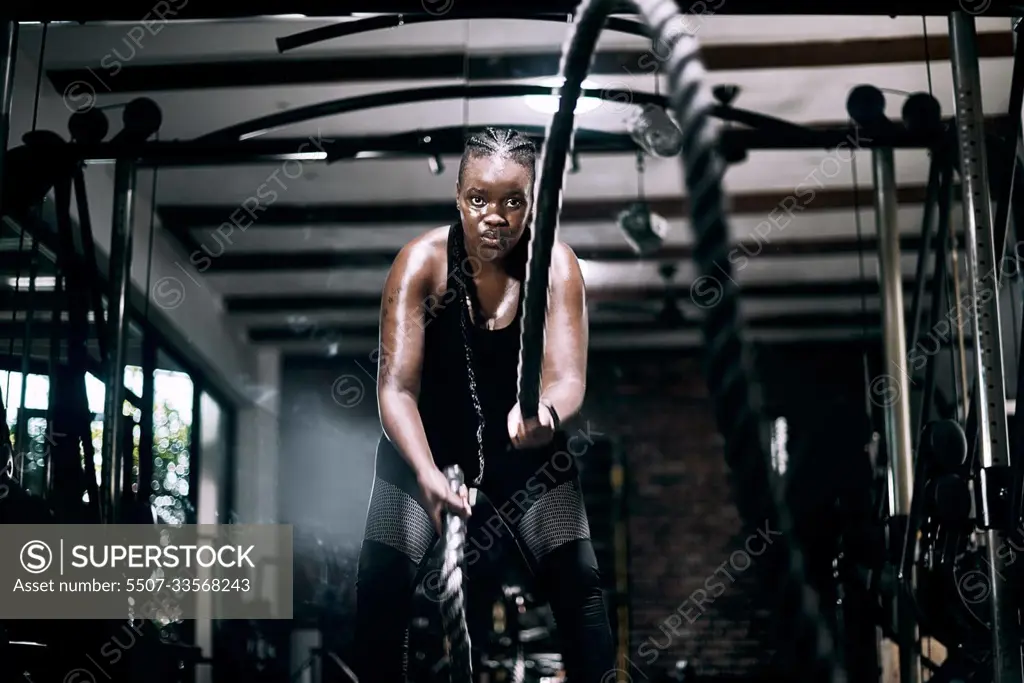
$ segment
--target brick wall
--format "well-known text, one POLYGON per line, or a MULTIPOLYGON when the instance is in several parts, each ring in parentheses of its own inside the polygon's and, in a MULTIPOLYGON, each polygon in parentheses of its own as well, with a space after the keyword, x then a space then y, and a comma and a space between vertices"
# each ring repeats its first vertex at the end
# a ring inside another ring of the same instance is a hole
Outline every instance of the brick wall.
MULTIPOLYGON (((724 457, 698 359, 674 354, 641 354, 630 356, 593 354, 585 415, 618 438, 628 471, 629 553, 631 625, 628 673, 635 682, 672 668, 678 658, 687 660, 694 671, 711 678, 756 675, 770 659, 773 602, 762 586, 771 562, 748 555, 724 457), (700 588, 707 592, 700 606, 689 598, 700 588)), ((767 410, 790 421, 791 451, 813 441, 811 457, 802 463, 791 453, 790 468, 802 482, 811 477, 819 497, 825 497, 821 465, 829 465, 833 457, 813 457, 822 442, 820 426, 856 419, 857 406, 862 406, 863 369, 860 351, 850 348, 776 348, 760 350, 758 363, 767 410)), ((798 508, 808 512, 815 508, 814 499, 797 489, 796 497, 805 499, 798 508)), ((762 547, 751 542, 751 549, 758 553, 762 547)))

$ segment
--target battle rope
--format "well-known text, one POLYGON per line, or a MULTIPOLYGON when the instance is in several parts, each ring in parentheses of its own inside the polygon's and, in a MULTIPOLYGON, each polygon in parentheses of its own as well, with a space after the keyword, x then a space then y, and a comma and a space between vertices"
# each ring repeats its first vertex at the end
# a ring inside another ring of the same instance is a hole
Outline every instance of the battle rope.
POLYGON ((537 417, 539 406, 544 334, 549 281, 549 272, 567 167, 566 161, 571 149, 574 124, 574 110, 581 93, 582 81, 589 68, 598 39, 607 18, 607 2, 603 10, 584 12, 585 1, 570 28, 568 41, 562 53, 560 70, 565 78, 560 88, 559 108, 546 129, 541 156, 541 168, 535 187, 535 216, 530 243, 524 292, 519 368, 518 403, 523 420, 537 417))
MULTIPOLYGON (((440 603, 444 633, 447 639, 450 680, 454 683, 471 683, 472 677, 471 644, 466 620, 462 565, 466 542, 466 525, 464 519, 448 511, 445 515, 440 584, 441 588, 440 603)), ((450 490, 458 496, 464 484, 464 475, 459 465, 448 466, 444 471, 450 490)))
MULTIPOLYGON (((831 634, 818 609, 818 597, 805 580, 803 555, 794 539, 792 522, 771 474, 771 464, 762 439, 760 408, 755 401, 754 382, 738 312, 738 292, 732 278, 722 181, 725 169, 709 113, 714 104, 699 55, 698 40, 678 28, 689 26, 673 0, 635 0, 635 5, 660 46, 668 46, 669 101, 682 131, 682 157, 696 242, 694 256, 699 282, 717 283, 721 301, 706 311, 701 325, 705 344, 705 371, 720 433, 725 437, 726 460, 732 470, 736 504, 746 527, 757 530, 766 524, 782 534, 775 541, 786 564, 780 589, 785 608, 777 628, 810 656, 792 661, 804 670, 785 673, 806 680, 841 681, 844 676, 835 659, 831 634)), ((562 53, 560 103, 545 135, 541 172, 536 191, 536 215, 526 281, 520 365, 519 403, 524 419, 537 414, 549 268, 573 128, 574 111, 601 32, 614 3, 610 0, 581 0, 562 53)))
POLYGON ((513 667, 510 683, 524 683, 525 677, 526 663, 522 644, 521 642, 517 644, 517 652, 513 667))

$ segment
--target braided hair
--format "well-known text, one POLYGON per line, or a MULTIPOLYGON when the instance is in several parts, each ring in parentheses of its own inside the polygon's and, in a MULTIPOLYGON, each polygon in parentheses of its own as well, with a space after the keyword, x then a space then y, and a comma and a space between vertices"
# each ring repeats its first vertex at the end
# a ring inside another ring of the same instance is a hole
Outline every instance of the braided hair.
MULTIPOLYGON (((476 436, 478 460, 478 473, 472 484, 478 485, 482 481, 484 468, 484 440, 485 418, 477 386, 470 327, 482 317, 474 279, 479 269, 479 257, 466 255, 464 228, 459 224, 453 232, 451 262, 459 265, 462 276, 455 277, 460 309, 460 328, 465 354, 470 397, 477 417, 476 436)), ((467 139, 459 166, 458 179, 461 186, 465 169, 470 160, 476 158, 507 159, 519 164, 529 171, 532 184, 536 174, 535 169, 537 150, 533 141, 516 130, 487 127, 484 131, 467 139)), ((505 260, 509 275, 521 281, 525 278, 530 232, 528 227, 505 260)))

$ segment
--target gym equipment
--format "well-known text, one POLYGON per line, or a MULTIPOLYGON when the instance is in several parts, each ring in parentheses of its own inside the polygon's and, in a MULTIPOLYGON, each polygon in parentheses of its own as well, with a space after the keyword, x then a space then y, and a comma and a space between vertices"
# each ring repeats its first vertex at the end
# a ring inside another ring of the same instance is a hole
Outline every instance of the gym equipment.
POLYGON ((952 57, 959 133, 962 182, 970 297, 983 312, 971 316, 971 331, 975 344, 973 356, 975 381, 980 392, 974 406, 979 432, 981 528, 986 529, 992 616, 993 655, 997 683, 1024 678, 1022 670, 1016 607, 1004 597, 1001 574, 1006 568, 1005 557, 999 556, 998 549, 1005 545, 1013 516, 1010 507, 1014 473, 1010 466, 999 305, 997 296, 979 302, 979 288, 996 284, 985 281, 996 266, 996 255, 1002 256, 1002 246, 995 250, 983 129, 983 120, 973 17, 969 20, 960 12, 950 18, 950 35, 955 47, 952 57))
MULTIPOLYGON (((1013 590, 1014 581, 1004 578, 1014 573, 1007 552, 1021 517, 1019 503, 1021 464, 1010 457, 1005 397, 1001 327, 998 292, 1006 278, 999 269, 1005 248, 1002 233, 1006 226, 993 225, 989 195, 989 169, 984 136, 974 19, 956 12, 949 19, 951 37, 960 162, 968 272, 967 292, 973 305, 969 323, 974 344, 972 356, 975 388, 963 449, 959 438, 943 459, 933 455, 934 474, 927 483, 925 503, 941 492, 945 503, 963 497, 963 484, 955 477, 958 472, 974 482, 975 516, 967 529, 960 504, 936 516, 936 541, 949 533, 966 541, 968 536, 983 536, 984 555, 966 545, 960 545, 963 576, 975 575, 987 586, 986 594, 976 601, 965 595, 963 578, 957 580, 961 600, 984 613, 990 640, 987 649, 996 683, 1024 680, 1018 612, 1019 596, 1013 590), (967 461, 966 469, 953 467, 967 461)), ((1019 120, 1013 127, 1013 149, 1017 147, 1019 120)), ((1014 87, 1024 89, 1015 64, 1014 87)), ((946 564, 937 561, 930 568, 941 573, 946 564)), ((1021 92, 1011 93, 1011 102, 1020 99, 1021 92)), ((928 453, 923 448, 918 458, 928 453)))
POLYGON ((562 681, 562 659, 559 653, 546 651, 545 647, 555 650, 551 632, 554 621, 549 609, 540 607, 531 594, 518 585, 504 584, 501 589, 500 600, 496 601, 492 610, 491 647, 487 657, 481 662, 481 667, 492 672, 503 672, 512 681, 535 680, 552 677, 562 681))
MULTIPOLYGON (((101 467, 101 515, 104 522, 113 523, 120 518, 120 484, 118 463, 126 455, 117 445, 123 420, 122 407, 125 395, 123 383, 127 326, 125 317, 127 292, 130 278, 134 213, 134 198, 137 169, 137 162, 130 157, 118 158, 115 165, 113 225, 111 238, 108 307, 110 313, 107 320, 109 337, 112 341, 107 359, 106 391, 104 395, 104 425, 101 467)), ((129 103, 123 110, 123 127, 111 143, 142 143, 157 132, 163 118, 157 105, 147 98, 139 98, 129 103)))
MULTIPOLYGON (((907 401, 889 401, 884 410, 889 429, 885 445, 889 479, 882 505, 889 508, 872 540, 845 556, 842 562, 866 569, 869 583, 879 601, 878 622, 885 634, 900 644, 901 680, 918 680, 923 665, 937 682, 979 677, 1008 682, 1021 680, 1021 635, 1017 615, 1021 597, 1012 589, 1020 579, 1011 559, 1020 540, 1020 465, 1008 453, 998 293, 1014 275, 1003 271, 1004 226, 992 223, 988 193, 989 173, 999 174, 1012 189, 1016 158, 1009 169, 989 166, 980 105, 973 19, 956 12, 950 18, 957 110, 956 126, 942 132, 935 107, 924 96, 910 96, 902 113, 907 127, 937 131, 928 186, 910 338, 900 341, 902 319, 887 322, 888 363, 904 369, 898 388, 909 398, 909 381, 925 370, 917 427, 910 427, 907 401), (943 346, 950 347, 951 369, 967 354, 962 343, 958 358, 948 333, 961 320, 971 328, 974 387, 956 377, 955 382, 970 399, 967 417, 953 409, 954 420, 942 419, 935 374, 943 346), (956 251, 951 249, 950 210, 957 170, 962 184, 968 277, 963 298, 955 292, 953 309, 945 302, 948 279, 958 288, 956 251), (935 214, 938 218, 929 333, 922 335, 920 317, 935 214), (920 651, 918 643, 927 635, 945 644, 949 655, 941 667, 920 651), (957 321, 946 319, 955 309, 957 321)), ((863 126, 889 127, 869 87, 851 93, 848 110, 863 126)), ((876 156, 876 190, 882 196, 891 184, 891 163, 876 156)), ((884 236, 892 221, 883 220, 892 205, 880 195, 879 228, 884 236)), ((883 291, 898 278, 882 268, 883 291)), ((1001 145, 1018 147, 1019 127, 1014 124, 1012 138, 1001 145)), ((1014 87, 1024 89, 1015 69, 1014 87)), ((847 573, 847 585, 858 583, 847 573)))
MULTIPOLYGON (((22 375, 49 373, 49 406, 46 411, 19 410, 18 450, 31 448, 27 419, 43 420, 46 444, 39 455, 46 465, 41 498, 21 491, 0 501, 0 516, 9 523, 95 523, 101 521, 101 496, 95 472, 92 427, 95 417, 89 410, 85 384, 86 372, 102 378, 112 362, 109 349, 125 349, 126 327, 115 340, 107 337, 106 313, 101 290, 96 285, 96 254, 81 162, 68 154, 69 144, 54 132, 37 130, 23 137, 24 144, 11 150, 5 159, 7 175, 3 190, 7 220, 4 227, 32 240, 28 291, 14 304, 24 311, 27 322, 22 343, 22 375), (56 268, 49 337, 49 365, 32 355, 33 345, 45 336, 34 332, 33 319, 43 307, 37 304, 36 277, 48 259, 56 268), (78 205, 77 222, 71 219, 72 193, 78 205), (93 336, 100 350, 98 360, 88 347, 93 336), (62 358, 62 336, 67 353, 62 358), (45 198, 52 190, 53 202, 45 198)), ((17 652, 26 655, 24 673, 39 681, 61 678, 74 667, 59 663, 99 652, 102 645, 131 638, 127 656, 106 672, 114 680, 181 681, 199 656, 195 647, 165 643, 168 630, 130 620, 84 628, 79 621, 74 628, 87 630, 90 637, 71 637, 52 625, 32 641, 37 645, 19 645, 17 652), (38 651, 44 652, 44 657, 27 657, 38 651)), ((111 471, 120 492, 117 516, 108 516, 105 521, 154 524, 156 520, 145 490, 137 498, 133 491, 133 419, 123 419, 124 398, 140 406, 140 398, 125 390, 115 408, 122 418, 117 425, 105 424, 104 435, 124 455, 111 471)), ((98 110, 72 116, 68 127, 74 139, 93 142, 102 140, 109 128, 104 113, 98 110)), ((153 107, 141 101, 126 108, 124 136, 149 136, 154 122, 153 107)), ((123 355, 115 385, 123 387, 123 355)), ((142 465, 152 457, 144 448, 139 451, 142 465)), ((118 308, 124 309, 123 300, 110 307, 112 320, 118 308)), ((25 406, 23 381, 21 405, 25 406)))
MULTIPOLYGON (((24 145, 11 150, 6 159, 8 173, 3 195, 8 214, 15 217, 20 235, 33 234, 33 256, 42 245, 54 254, 58 273, 52 320, 59 321, 67 304, 67 365, 61 364, 59 325, 54 325, 50 341, 50 402, 46 426, 51 444, 46 476, 58 519, 66 521, 103 521, 141 520, 153 523, 148 504, 121 515, 121 504, 136 505, 120 493, 125 475, 121 464, 131 467, 131 459, 124 463, 122 404, 127 395, 123 388, 124 347, 126 343, 125 302, 130 249, 131 200, 134 166, 124 161, 120 166, 111 255, 109 308, 104 306, 102 292, 95 284, 93 271, 96 261, 82 162, 69 153, 70 147, 57 133, 36 130, 24 136, 24 145), (93 472, 92 416, 88 411, 84 382, 85 372, 104 377, 113 390, 106 392, 105 420, 101 486, 97 486, 93 472), (54 195, 56 232, 43 223, 36 208, 51 189, 54 195), (90 357, 88 347, 91 313, 100 351, 98 363, 90 357), (70 217, 72 191, 76 198, 79 219, 76 224, 70 217), (83 491, 89 502, 82 503, 83 491)), ((146 141, 160 124, 161 114, 154 102, 141 97, 124 106, 123 128, 111 142, 130 144, 146 141)), ((71 115, 68 129, 76 143, 99 143, 110 129, 104 112, 96 109, 71 115)), ((33 307, 28 305, 24 349, 30 344, 33 307)), ((35 270, 30 273, 28 301, 33 301, 35 270)), ((27 374, 30 353, 23 353, 22 374, 27 374)))
MULTIPOLYGON (((61 319, 64 282, 68 284, 66 297, 68 316, 67 365, 60 364, 59 325, 52 325, 50 345, 50 406, 47 412, 45 429, 49 446, 45 450, 46 489, 59 521, 74 521, 94 519, 88 510, 97 500, 95 480, 86 474, 92 463, 92 446, 84 381, 86 370, 96 371, 86 348, 88 337, 87 305, 80 297, 90 291, 90 280, 83 270, 74 244, 91 244, 91 229, 87 214, 78 224, 78 239, 74 235, 75 225, 70 218, 70 189, 74 168, 72 163, 65 163, 57 152, 66 144, 55 133, 36 131, 25 136, 23 146, 14 148, 8 156, 8 181, 5 185, 5 198, 17 197, 18 203, 8 203, 10 221, 6 227, 15 229, 23 238, 29 231, 33 236, 33 252, 38 254, 44 240, 47 253, 54 254, 58 273, 52 321, 61 319), (56 236, 42 221, 35 207, 52 187, 56 201, 56 236), (89 503, 83 507, 82 498, 83 490, 88 493, 89 503), (86 472, 82 469, 83 459, 78 453, 84 448, 86 472)), ((31 322, 34 310, 34 279, 30 273, 29 290, 25 299, 26 318, 31 322)), ((23 341, 22 374, 27 374, 32 336, 28 328, 23 341)), ((23 420, 19 419, 18 447, 22 452, 29 449, 23 420)))

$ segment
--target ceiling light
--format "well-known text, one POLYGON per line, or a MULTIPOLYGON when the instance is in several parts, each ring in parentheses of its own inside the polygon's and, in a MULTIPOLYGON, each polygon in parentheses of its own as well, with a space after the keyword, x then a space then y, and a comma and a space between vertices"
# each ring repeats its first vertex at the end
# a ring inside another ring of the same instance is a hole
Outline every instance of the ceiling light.
MULTIPOLYGON (((535 111, 547 114, 553 114, 558 111, 560 96, 553 94, 551 95, 529 95, 525 96, 526 105, 535 111)), ((596 109, 604 102, 600 98, 588 97, 580 97, 575 108, 575 115, 581 115, 596 109)), ((564 79, 559 76, 543 80, 539 85, 554 88, 560 88, 564 83, 564 79)), ((589 80, 583 80, 582 89, 595 89, 599 85, 589 80)))
POLYGON ((428 160, 430 170, 433 175, 442 175, 445 170, 445 166, 440 156, 441 155, 433 155, 428 160))
POLYGON ((255 138, 266 134, 270 131, 266 129, 259 130, 246 133, 239 136, 239 141, 243 141, 255 138))
MULTIPOLYGON (((36 290, 53 290, 56 286, 56 277, 52 276, 36 276, 34 286, 36 290)), ((20 290, 28 291, 31 286, 31 278, 22 276, 18 278, 8 277, 6 280, 8 286, 20 290)))

